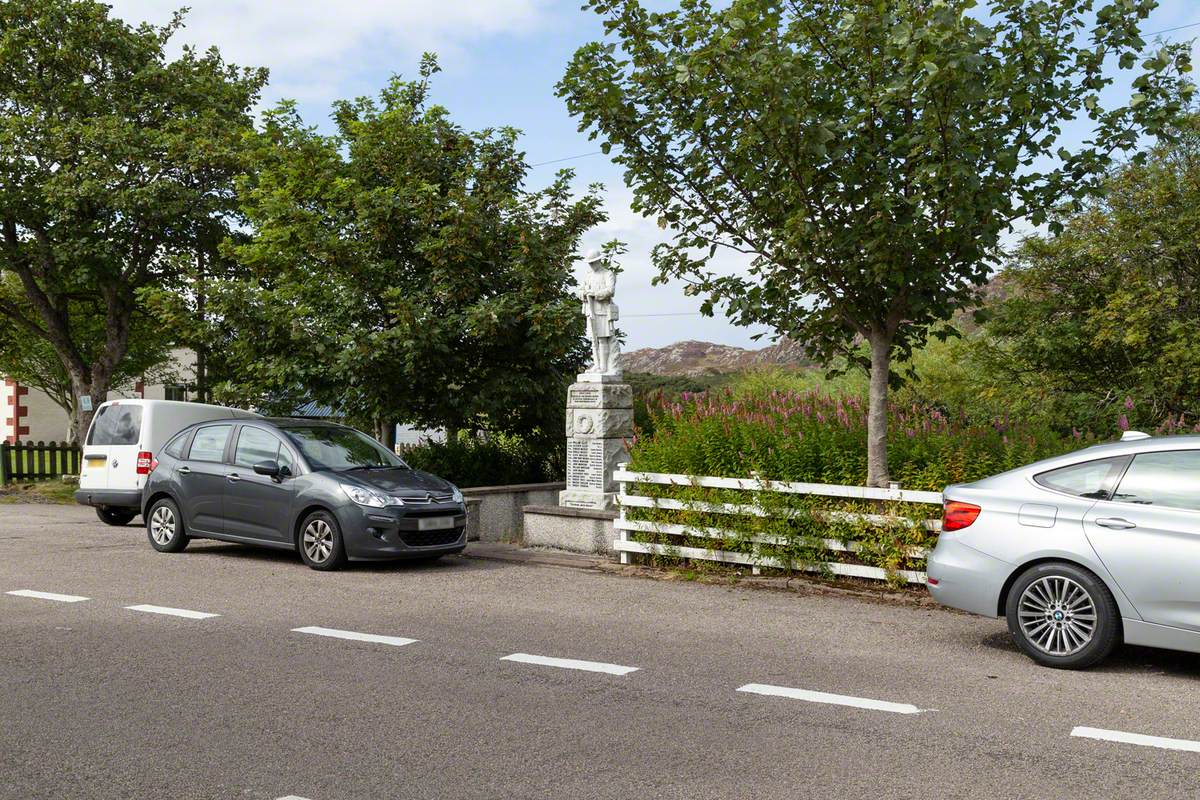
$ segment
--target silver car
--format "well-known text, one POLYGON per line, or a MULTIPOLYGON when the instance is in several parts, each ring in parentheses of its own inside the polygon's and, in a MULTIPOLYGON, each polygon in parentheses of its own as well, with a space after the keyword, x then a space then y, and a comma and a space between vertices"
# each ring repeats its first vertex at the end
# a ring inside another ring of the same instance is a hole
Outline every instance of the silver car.
POLYGON ((1021 649, 1040 664, 1061 668, 1083 668, 1103 660, 1119 642, 1200 653, 1200 436, 1153 437, 1128 431, 1119 442, 1092 447, 968 484, 949 486, 944 493, 943 531, 927 562, 928 588, 937 602, 981 615, 1006 617, 1010 632, 1021 649))

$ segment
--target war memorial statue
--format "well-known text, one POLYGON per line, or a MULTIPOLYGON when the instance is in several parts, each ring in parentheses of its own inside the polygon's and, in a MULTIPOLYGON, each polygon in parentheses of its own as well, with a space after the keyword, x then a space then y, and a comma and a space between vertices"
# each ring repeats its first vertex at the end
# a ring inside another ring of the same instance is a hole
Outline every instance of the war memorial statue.
POLYGON ((567 456, 566 489, 560 494, 559 505, 572 507, 603 510, 612 508, 617 491, 612 477, 617 464, 627 460, 626 444, 633 436, 633 408, 631 387, 623 382, 616 322, 619 318, 618 306, 613 302, 617 275, 606 258, 594 251, 587 255, 588 271, 577 292, 587 324, 586 329, 591 344, 592 364, 568 389, 566 418, 567 456))

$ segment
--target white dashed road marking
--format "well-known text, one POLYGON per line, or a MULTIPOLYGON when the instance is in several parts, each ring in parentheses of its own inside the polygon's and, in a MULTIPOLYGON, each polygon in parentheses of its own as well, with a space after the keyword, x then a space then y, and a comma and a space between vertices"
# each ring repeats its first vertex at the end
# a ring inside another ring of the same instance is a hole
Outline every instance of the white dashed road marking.
POLYGON ((203 612, 186 609, 175 608, 152 605, 133 605, 125 608, 128 610, 194 619, 206 619, 221 616, 218 614, 203 612))
POLYGON ((292 795, 282 797, 276 800, 310 800, 299 796, 292 795))
POLYGON ((838 705, 864 709, 903 714, 918 714, 923 710, 909 704, 897 703, 858 697, 834 694, 787 687, 759 684, 747 684, 738 688, 737 691, 762 695, 784 697, 817 703, 838 705))
POLYGON ((401 637, 362 633, 353 631, 333 629, 316 626, 299 627, 291 630, 294 632, 350 640, 383 644, 395 646, 401 646, 415 643, 419 640, 401 637))
POLYGON ((38 599, 69 603, 81 602, 90 599, 86 597, 30 590, 16 590, 5 593, 10 595, 38 599))
POLYGON ((611 674, 616 675, 625 675, 638 670, 640 668, 607 663, 560 658, 556 658, 520 653, 516 653, 503 657, 502 660, 553 667, 611 674))
POLYGON ((1076 726, 1071 733, 1071 737, 1077 737, 1166 749, 1194 752, 1200 752, 1200 741, 1168 738, 1081 726, 1076 726))

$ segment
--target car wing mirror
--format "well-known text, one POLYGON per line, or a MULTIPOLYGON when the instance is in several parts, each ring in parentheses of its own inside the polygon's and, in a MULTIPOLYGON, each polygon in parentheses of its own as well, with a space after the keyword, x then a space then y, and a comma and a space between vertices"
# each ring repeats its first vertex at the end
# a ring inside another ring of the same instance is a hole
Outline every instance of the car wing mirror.
POLYGON ((282 474, 280 465, 274 461, 264 461, 253 464, 253 469, 256 474, 264 475, 276 478, 282 474))

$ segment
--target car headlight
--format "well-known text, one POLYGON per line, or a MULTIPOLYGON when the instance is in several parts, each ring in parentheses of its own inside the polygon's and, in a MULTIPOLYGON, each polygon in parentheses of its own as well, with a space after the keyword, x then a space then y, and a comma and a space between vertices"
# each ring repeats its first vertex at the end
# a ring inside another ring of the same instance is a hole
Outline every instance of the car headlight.
POLYGON ((375 492, 360 487, 347 484, 340 484, 343 491, 353 502, 359 505, 374 508, 384 508, 388 503, 388 498, 375 492))
POLYGON ((464 497, 460 489, 454 486, 452 493, 452 498, 453 502, 460 504, 464 502, 464 497))

